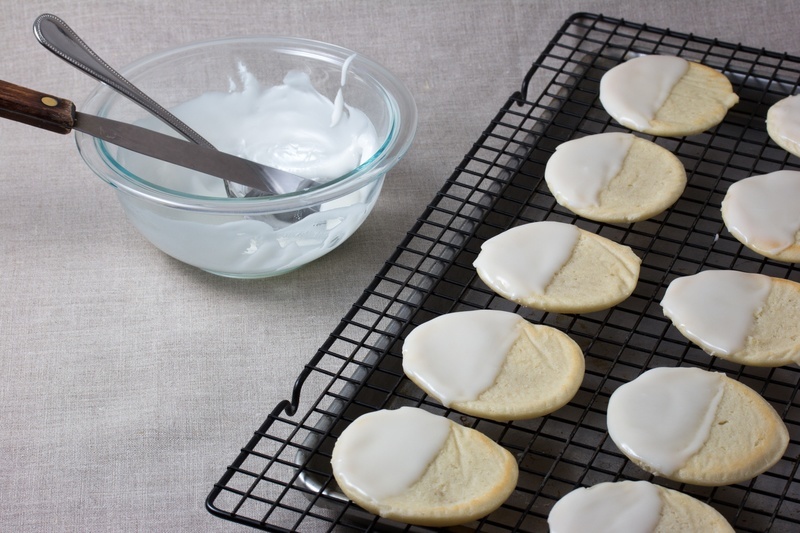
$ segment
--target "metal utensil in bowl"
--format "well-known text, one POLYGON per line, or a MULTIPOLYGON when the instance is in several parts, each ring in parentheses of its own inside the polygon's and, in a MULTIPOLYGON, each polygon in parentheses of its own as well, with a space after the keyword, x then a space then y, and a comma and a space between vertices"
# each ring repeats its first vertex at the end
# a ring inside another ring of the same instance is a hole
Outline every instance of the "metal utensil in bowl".
MULTIPOLYGON (((63 20, 53 14, 41 14, 34 22, 33 29, 37 40, 48 50, 90 76, 104 83, 133 101, 192 142, 213 149, 213 145, 177 117, 155 101, 114 69, 94 52, 63 20)), ((286 194, 313 187, 317 182, 287 172, 262 166, 265 170, 262 174, 264 188, 250 188, 224 180, 226 193, 230 198, 286 194)))

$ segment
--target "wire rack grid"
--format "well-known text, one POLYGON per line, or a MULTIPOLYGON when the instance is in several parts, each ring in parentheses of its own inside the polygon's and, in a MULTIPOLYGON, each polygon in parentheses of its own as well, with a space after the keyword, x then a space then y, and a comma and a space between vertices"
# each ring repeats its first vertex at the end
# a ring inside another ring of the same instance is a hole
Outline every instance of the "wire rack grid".
POLYGON ((580 12, 567 20, 523 79, 521 90, 511 96, 379 272, 298 378, 291 399, 280 403, 232 462, 208 496, 207 509, 216 516, 268 531, 418 531, 423 529, 387 521, 358 509, 339 492, 330 471, 330 453, 336 438, 347 424, 364 412, 407 405, 419 406, 483 432, 517 456, 521 474, 515 491, 502 507, 483 520, 452 531, 547 531, 547 513, 561 496, 577 487, 624 479, 644 479, 685 492, 717 508, 738 531, 800 531, 800 481, 797 470, 800 447, 800 374, 797 367, 764 368, 746 367, 710 357, 680 335, 662 313, 659 301, 671 279, 709 269, 733 269, 800 281, 800 273, 793 265, 769 260, 745 248, 726 231, 720 215, 720 204, 728 185, 742 178, 783 169, 800 169, 800 161, 771 143, 763 120, 770 105, 798 91, 800 58, 580 12), (599 81, 604 72, 627 58, 642 54, 677 55, 716 68, 729 77, 740 100, 718 128, 686 138, 647 138, 674 152, 687 168, 688 186, 679 201, 663 214, 636 224, 599 224, 580 218, 557 204, 543 180, 544 166, 559 143, 589 134, 625 130, 611 120, 598 101, 599 81), (713 488, 684 485, 648 475, 627 460, 607 436, 605 413, 610 394, 649 368, 662 366, 693 366, 722 372, 756 390, 776 408, 790 430, 790 448, 776 466, 747 483, 713 488), (585 352, 586 375, 578 393, 568 405, 547 417, 502 423, 461 415, 430 399, 403 375, 400 362, 403 337, 417 325, 444 313, 472 309, 500 309, 515 312, 532 322, 552 325, 574 338, 585 352), (546 313, 517 306, 492 293, 478 278, 472 265, 483 241, 514 225, 541 220, 565 221, 631 247, 642 260, 640 280, 632 296, 610 310, 580 315, 546 313))

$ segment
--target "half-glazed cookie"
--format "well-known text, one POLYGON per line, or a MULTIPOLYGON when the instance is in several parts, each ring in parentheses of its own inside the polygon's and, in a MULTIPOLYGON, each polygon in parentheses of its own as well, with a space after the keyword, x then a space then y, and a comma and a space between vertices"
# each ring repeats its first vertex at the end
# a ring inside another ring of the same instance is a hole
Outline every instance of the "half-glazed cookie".
POLYGON ((722 217, 726 227, 737 240, 757 253, 776 260, 796 263, 800 261, 800 171, 782 170, 741 180, 730 186, 722 202, 722 217))
POLYGON ((738 102, 738 97, 733 91, 730 81, 721 73, 704 65, 673 56, 647 55, 631 59, 614 67, 604 74, 600 83, 600 100, 604 108, 617 122, 635 131, 664 136, 682 136, 700 133, 720 123, 724 118, 728 110, 738 102))
POLYGON ((548 186, 559 204, 590 220, 613 223, 628 223, 648 219, 660 213, 675 203, 685 189, 687 179, 685 170, 679 159, 667 149, 632 134, 612 132, 592 135, 569 141, 558 146, 545 167, 545 178, 548 186))
POLYGON ((396 410, 380 410, 360 416, 344 430, 335 444, 331 460, 334 477, 345 495, 366 510, 385 518, 422 526, 443 527, 465 523, 489 514, 504 502, 515 488, 518 476, 518 469, 514 456, 479 432, 418 408, 403 407, 396 410))
POLYGON ((720 486, 746 481, 768 470, 780 460, 788 445, 789 437, 787 428, 774 408, 751 388, 722 374, 696 368, 681 367, 677 368, 658 368, 647 371, 634 380, 619 387, 610 397, 607 412, 608 434, 620 450, 634 463, 646 471, 675 481, 706 486, 720 486))
POLYGON ((766 119, 767 131, 771 139, 782 148, 793 155, 800 157, 800 95, 793 95, 780 100, 769 108, 766 119))
POLYGON ((496 310, 474 310, 442 315, 416 327, 406 338, 403 345, 403 370, 408 377, 427 393, 445 405, 466 414, 501 421, 535 418, 552 412, 563 406, 574 397, 583 380, 585 365, 582 351, 575 341, 555 328, 530 323, 514 313, 496 310))
POLYGON ((600 483, 588 488, 579 488, 565 495, 553 507, 548 518, 551 533, 584 533, 589 531, 606 532, 632 532, 669 533, 673 532, 690 533, 733 533, 733 529, 723 516, 711 506, 683 493, 644 481, 622 481, 600 483))
POLYGON ((682 334, 709 354, 744 365, 761 366, 779 366, 800 362, 800 283, 759 274, 725 270, 713 270, 674 279, 669 285, 661 303, 664 313, 682 334))
POLYGON ((561 313, 586 313, 609 308, 626 299, 634 290, 638 281, 641 261, 630 248, 566 223, 543 221, 516 226, 484 242, 474 264, 480 278, 497 293, 512 301, 532 308, 561 313))

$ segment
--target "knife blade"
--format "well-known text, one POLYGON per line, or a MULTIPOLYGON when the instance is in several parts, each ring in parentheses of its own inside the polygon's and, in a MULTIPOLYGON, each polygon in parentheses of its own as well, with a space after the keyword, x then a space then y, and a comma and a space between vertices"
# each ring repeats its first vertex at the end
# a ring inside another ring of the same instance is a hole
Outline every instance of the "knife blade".
POLYGON ((0 80, 0 116, 57 133, 66 134, 76 130, 137 153, 194 170, 271 194, 283 194, 311 187, 315 182, 287 172, 151 130, 131 124, 89 114, 78 112, 73 102, 0 80))

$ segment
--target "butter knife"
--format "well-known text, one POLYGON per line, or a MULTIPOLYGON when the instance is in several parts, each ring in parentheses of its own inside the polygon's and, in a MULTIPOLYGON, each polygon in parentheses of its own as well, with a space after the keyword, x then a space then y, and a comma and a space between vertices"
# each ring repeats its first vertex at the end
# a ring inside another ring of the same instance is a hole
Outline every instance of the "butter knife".
POLYGON ((267 166, 135 125, 76 111, 74 102, 0 80, 0 117, 6 118, 60 134, 68 134, 74 129, 131 151, 272 194, 285 194, 305 189, 317 184, 312 180, 308 180, 276 168, 267 166))

